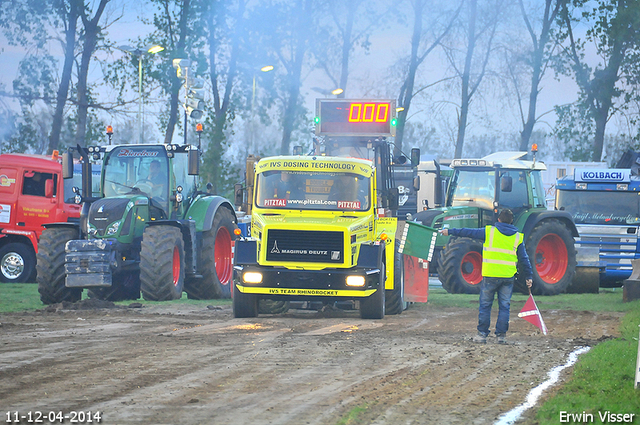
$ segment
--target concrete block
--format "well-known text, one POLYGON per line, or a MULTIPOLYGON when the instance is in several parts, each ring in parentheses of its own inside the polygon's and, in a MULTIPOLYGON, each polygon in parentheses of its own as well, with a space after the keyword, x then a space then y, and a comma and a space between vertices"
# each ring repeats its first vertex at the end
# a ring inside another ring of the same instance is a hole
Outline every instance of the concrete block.
POLYGON ((623 302, 628 302, 640 299, 640 280, 632 279, 627 279, 623 281, 623 302))

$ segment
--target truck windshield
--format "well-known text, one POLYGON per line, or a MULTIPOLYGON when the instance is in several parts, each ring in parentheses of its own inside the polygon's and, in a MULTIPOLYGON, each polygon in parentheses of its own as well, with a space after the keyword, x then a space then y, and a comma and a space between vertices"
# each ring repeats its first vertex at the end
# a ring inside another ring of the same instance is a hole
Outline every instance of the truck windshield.
POLYGON ((556 208, 569 212, 573 217, 576 224, 620 225, 631 224, 637 224, 640 220, 639 202, 640 194, 636 192, 604 191, 573 191, 559 190, 557 193, 556 208))
POLYGON ((278 171, 268 171, 258 174, 256 185, 256 206, 267 208, 318 210, 332 210, 339 211, 346 210, 365 211, 369 209, 371 204, 370 199, 370 179, 357 174, 345 173, 325 173, 278 171))
POLYGON ((144 194, 162 205, 164 209, 168 211, 168 195, 169 191, 168 170, 168 160, 164 147, 147 147, 143 148, 119 147, 112 150, 105 159, 103 187, 105 197, 109 197, 127 194, 144 194))

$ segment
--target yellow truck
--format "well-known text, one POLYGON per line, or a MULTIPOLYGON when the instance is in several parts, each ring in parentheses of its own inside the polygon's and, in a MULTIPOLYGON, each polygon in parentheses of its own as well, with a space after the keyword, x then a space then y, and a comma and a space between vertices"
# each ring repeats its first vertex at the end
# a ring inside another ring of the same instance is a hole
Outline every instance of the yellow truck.
MULTIPOLYGON (((235 241, 233 307, 235 317, 255 317, 259 314, 258 300, 301 301, 331 303, 348 300, 358 307, 362 318, 381 319, 386 314, 400 314, 406 306, 404 276, 408 259, 412 278, 418 275, 424 285, 419 290, 428 291, 428 267, 416 268, 417 259, 399 254, 398 218, 393 216, 398 207, 398 189, 393 187, 392 160, 386 135, 391 135, 395 111, 394 101, 385 101, 387 116, 378 115, 386 121, 388 127, 380 129, 380 121, 366 134, 353 134, 357 130, 368 125, 359 126, 357 121, 350 122, 336 134, 322 133, 322 126, 328 120, 346 120, 335 113, 336 108, 350 114, 354 104, 364 108, 365 102, 332 100, 328 106, 319 101, 317 124, 319 128, 311 155, 278 156, 260 159, 248 173, 246 210, 251 212, 250 234, 235 241), (323 105, 335 114, 323 113, 323 105)), ((380 102, 367 101, 368 109, 379 109, 380 102)), ((417 165, 419 154, 417 150, 413 152, 413 168, 417 165)))

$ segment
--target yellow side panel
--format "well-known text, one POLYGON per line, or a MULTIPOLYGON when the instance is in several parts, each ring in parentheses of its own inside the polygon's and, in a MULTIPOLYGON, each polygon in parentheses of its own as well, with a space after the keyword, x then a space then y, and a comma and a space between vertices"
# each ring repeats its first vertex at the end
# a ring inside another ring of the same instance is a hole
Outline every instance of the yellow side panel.
POLYGON ((397 226, 397 217, 385 217, 383 218, 378 218, 375 222, 375 228, 376 238, 380 241, 380 237, 383 233, 387 235, 387 238, 385 242, 386 264, 386 274, 385 289, 392 290, 394 285, 394 273, 395 241, 395 237, 397 226))

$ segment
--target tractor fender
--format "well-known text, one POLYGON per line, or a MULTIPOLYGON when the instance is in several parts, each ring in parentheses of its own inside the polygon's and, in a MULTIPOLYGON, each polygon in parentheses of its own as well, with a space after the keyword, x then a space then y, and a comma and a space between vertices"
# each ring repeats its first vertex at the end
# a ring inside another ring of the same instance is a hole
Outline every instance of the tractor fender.
POLYGON ((364 244, 360 245, 360 251, 358 256, 357 265, 358 268, 373 269, 379 268, 384 261, 385 255, 385 245, 381 243, 379 244, 364 244))
POLYGON ((555 219, 566 225, 573 237, 579 237, 579 234, 572 217, 571 214, 565 211, 557 211, 544 211, 537 213, 532 213, 528 218, 523 228, 523 232, 527 237, 536 225, 541 221, 548 219, 555 219))
POLYGON ((221 208, 227 208, 233 215, 236 225, 237 223, 237 217, 236 217, 233 205, 225 198, 218 196, 206 196, 198 199, 191 205, 187 212, 187 218, 196 222, 196 231, 201 232, 211 230, 216 213, 221 208))

